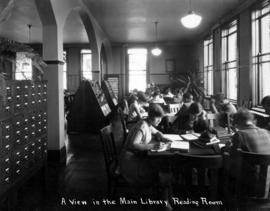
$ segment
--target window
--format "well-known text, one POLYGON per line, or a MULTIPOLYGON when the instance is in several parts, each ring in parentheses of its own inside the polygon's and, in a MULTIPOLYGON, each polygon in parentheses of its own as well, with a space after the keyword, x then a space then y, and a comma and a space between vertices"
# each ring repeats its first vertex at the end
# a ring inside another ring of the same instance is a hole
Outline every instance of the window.
POLYGON ((237 21, 235 20, 226 26, 222 31, 222 71, 224 71, 225 87, 226 85, 225 93, 227 98, 233 100, 237 100, 238 88, 238 64, 237 43, 237 21))
POLYGON ((214 80, 213 75, 213 40, 212 36, 208 39, 204 40, 204 74, 206 94, 209 95, 213 95, 213 84, 214 80))
POLYGON ((15 80, 32 80, 32 62, 31 58, 28 58, 26 53, 24 52, 17 52, 16 55, 16 65, 15 80))
POLYGON ((67 62, 66 64, 67 60, 67 53, 65 50, 63 53, 63 63, 64 61, 63 70, 63 88, 66 89, 67 89, 67 62))
POLYGON ((82 78, 86 80, 92 80, 92 57, 91 50, 89 49, 82 49, 81 52, 81 60, 82 74, 82 78))
POLYGON ((128 49, 128 61, 129 81, 129 91, 136 89, 140 91, 144 91, 146 90, 147 80, 147 49, 141 48, 131 48, 133 49, 128 49))
POLYGON ((263 97, 270 94, 270 85, 269 81, 270 77, 270 22, 270 5, 268 1, 267 1, 259 5, 252 13, 252 60, 253 88, 253 92, 254 104, 259 105, 263 97))

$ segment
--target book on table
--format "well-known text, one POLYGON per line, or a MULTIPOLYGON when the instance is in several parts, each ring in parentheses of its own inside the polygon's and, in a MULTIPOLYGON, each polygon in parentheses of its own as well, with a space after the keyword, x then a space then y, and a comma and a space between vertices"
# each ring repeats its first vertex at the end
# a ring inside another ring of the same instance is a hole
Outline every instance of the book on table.
POLYGON ((179 141, 183 140, 180 135, 176 134, 163 134, 163 137, 168 140, 171 141, 179 141))
POLYGON ((189 134, 184 134, 180 136, 185 140, 190 141, 198 140, 197 139, 199 138, 196 133, 196 135, 195 135, 191 133, 189 134))
POLYGON ((177 134, 163 134, 164 138, 170 141, 171 141, 170 148, 172 150, 176 150, 188 152, 189 150, 189 143, 183 140, 181 136, 177 134))

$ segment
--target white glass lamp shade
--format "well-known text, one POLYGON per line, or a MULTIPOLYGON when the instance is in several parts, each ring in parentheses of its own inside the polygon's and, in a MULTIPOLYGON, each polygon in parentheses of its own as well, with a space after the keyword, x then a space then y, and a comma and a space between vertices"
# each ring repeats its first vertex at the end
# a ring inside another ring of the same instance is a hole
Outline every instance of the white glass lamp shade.
POLYGON ((202 18, 201 16, 196 14, 192 11, 190 12, 185 16, 181 18, 181 23, 182 23, 184 27, 192 29, 193 28, 195 28, 200 25, 202 18))
POLYGON ((160 48, 156 47, 152 49, 151 52, 154 56, 158 56, 161 55, 162 52, 160 48))

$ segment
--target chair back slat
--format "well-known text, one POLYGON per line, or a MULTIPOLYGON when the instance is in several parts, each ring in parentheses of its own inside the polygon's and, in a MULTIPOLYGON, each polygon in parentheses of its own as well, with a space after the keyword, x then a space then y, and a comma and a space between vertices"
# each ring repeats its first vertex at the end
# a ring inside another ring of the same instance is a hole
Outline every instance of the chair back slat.
POLYGON ((237 191, 239 195, 245 192, 245 187, 247 183, 249 187, 247 195, 253 198, 262 199, 269 199, 270 183, 270 154, 261 154, 249 152, 238 150, 240 154, 241 162, 241 174, 239 175, 238 182, 238 186, 241 189, 237 191), (247 180, 251 178, 255 181, 252 181, 250 184, 249 180, 247 180))
POLYGON ((217 124, 218 114, 211 113, 207 113, 207 116, 206 117, 208 121, 209 126, 213 128, 213 127, 217 126, 217 124))
POLYGON ((177 104, 168 104, 168 107, 169 113, 175 113, 176 114, 180 109, 180 104, 179 103, 177 104))
POLYGON ((106 168, 106 170, 109 176, 112 164, 116 166, 118 163, 118 159, 116 147, 112 130, 112 126, 111 124, 105 127, 100 130, 100 134, 103 150, 104 157, 106 168))
POLYGON ((120 108, 118 108, 118 111, 122 127, 123 133, 123 142, 122 146, 125 142, 128 134, 127 121, 127 117, 125 117, 123 110, 120 108))
POLYGON ((209 193, 212 198, 216 197, 218 192, 219 184, 221 181, 221 176, 220 172, 223 167, 223 159, 222 155, 213 155, 205 156, 193 155, 189 155, 179 154, 176 159, 184 168, 185 186, 186 184, 188 189, 192 186, 198 186, 198 189, 201 190, 206 189, 204 188, 209 187, 210 193, 209 193))

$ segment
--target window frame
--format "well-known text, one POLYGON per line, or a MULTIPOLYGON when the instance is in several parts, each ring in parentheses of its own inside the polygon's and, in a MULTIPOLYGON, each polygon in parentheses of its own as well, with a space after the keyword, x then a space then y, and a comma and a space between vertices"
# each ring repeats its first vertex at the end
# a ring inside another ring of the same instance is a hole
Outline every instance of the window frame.
POLYGON ((221 29, 221 64, 222 78, 224 83, 223 86, 223 90, 226 97, 227 98, 231 101, 235 103, 237 103, 237 102, 239 98, 239 22, 238 18, 234 18, 233 20, 224 25, 221 29), (229 85, 228 87, 229 79, 229 71, 231 70, 235 70, 236 72, 235 71, 237 79, 236 95, 236 99, 233 99, 229 97, 229 85), (233 35, 236 34, 236 50, 235 54, 236 56, 234 60, 230 60, 229 57, 230 57, 229 52, 229 37, 233 35), (226 43, 225 49, 223 49, 223 44, 224 38, 226 43), (234 27, 236 27, 236 30, 230 32, 230 30, 234 27), (224 58, 224 51, 226 52, 225 59, 224 58), (229 67, 230 65, 234 65, 233 67, 229 67), (225 35, 222 34, 224 33, 225 35))
POLYGON ((255 5, 250 14, 251 20, 251 32, 252 51, 251 62, 252 66, 251 71, 252 69, 252 93, 253 105, 257 106, 261 106, 261 101, 264 96, 263 95, 263 86, 261 82, 262 78, 262 70, 263 72, 262 64, 269 63, 270 65, 270 48, 268 52, 263 52, 262 54, 262 46, 263 48, 262 41, 262 19, 268 15, 270 19, 270 3, 269 0, 267 0, 255 5), (263 9, 267 8, 265 7, 269 7, 269 11, 263 13, 263 9), (266 61, 262 61, 265 56, 269 56, 269 57, 266 61), (255 14, 258 13, 260 14, 255 14), (254 36, 255 33, 255 38, 254 36))
POLYGON ((145 70, 134 70, 137 71, 144 71, 145 73, 145 88, 147 88, 147 86, 149 79, 149 65, 148 67, 149 59, 149 49, 147 47, 141 46, 132 46, 134 47, 130 47, 126 49, 127 60, 125 61, 127 61, 126 65, 127 69, 127 90, 128 92, 132 91, 130 89, 130 68, 129 70, 130 59, 129 55, 131 55, 127 52, 131 49, 142 49, 146 51, 145 55, 146 57, 145 70))
POLYGON ((209 96, 214 94, 214 43, 213 36, 211 33, 211 35, 204 39, 203 43, 204 61, 203 59, 204 65, 203 65, 204 83, 205 84, 204 86, 206 94, 207 95, 209 96), (210 83, 212 84, 209 84, 209 74, 212 74, 212 80, 210 83), (207 50, 207 58, 205 58, 205 50, 207 50), (210 56, 212 57, 212 64, 210 64, 210 56), (212 55, 210 55, 210 49, 211 47, 212 49, 212 55), (209 88, 211 85, 212 90, 209 90, 209 88), (205 64, 205 60, 207 60, 207 64, 205 64), (206 43, 207 41, 207 45, 206 43))
POLYGON ((81 80, 93 80, 93 70, 92 66, 93 68, 92 60, 93 56, 92 58, 92 52, 90 48, 84 48, 80 49, 80 63, 81 67, 80 70, 81 68, 80 74, 81 72, 81 80), (83 55, 85 54, 90 54, 91 56, 91 67, 90 71, 84 71, 83 66, 83 55), (84 72, 90 72, 91 74, 91 79, 84 78, 84 72), (89 49, 89 52, 84 53, 81 51, 85 51, 84 50, 88 51, 89 49))

